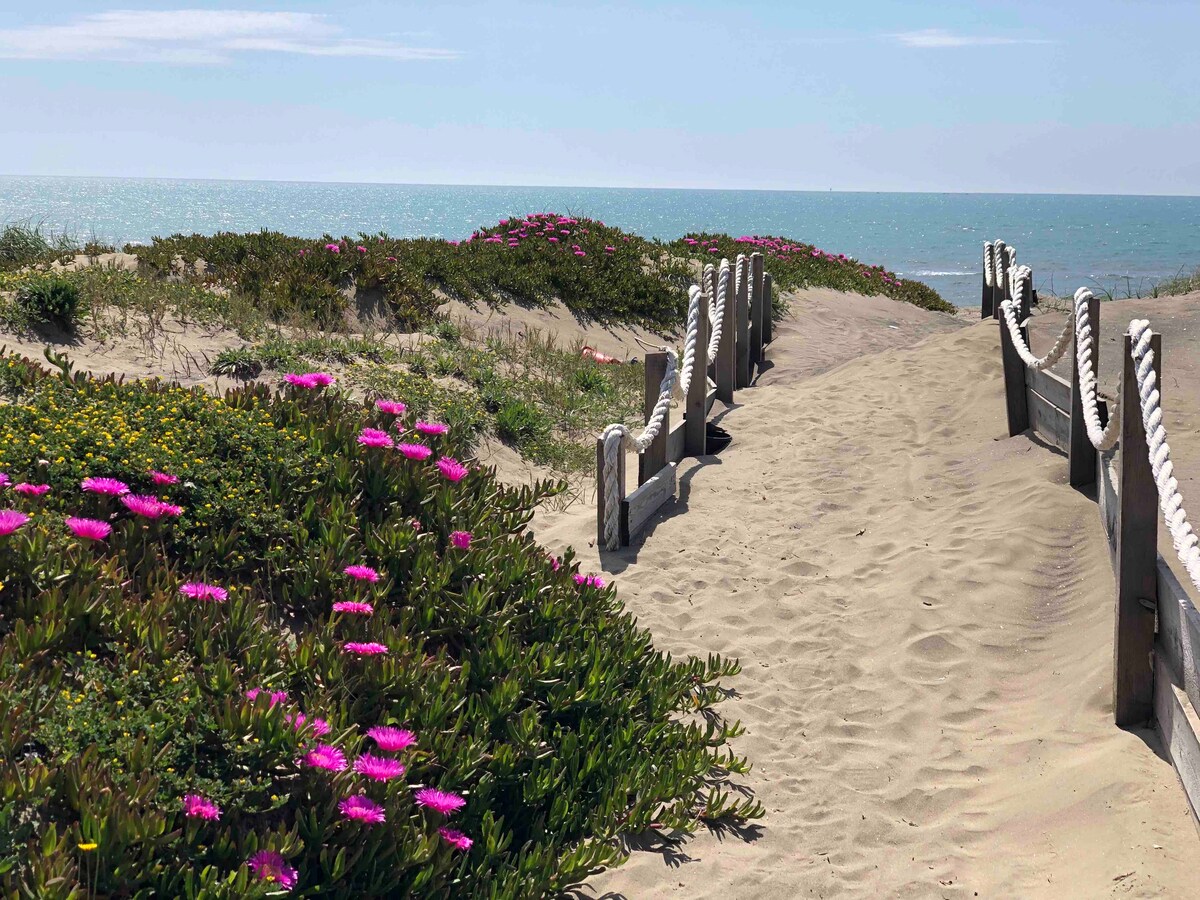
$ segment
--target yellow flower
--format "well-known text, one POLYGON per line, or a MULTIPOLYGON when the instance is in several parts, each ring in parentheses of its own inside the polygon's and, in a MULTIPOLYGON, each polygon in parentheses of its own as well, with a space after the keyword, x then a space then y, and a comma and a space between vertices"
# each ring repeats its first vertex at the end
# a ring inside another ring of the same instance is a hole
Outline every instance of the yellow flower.
POLYGON ((95 850, 98 846, 98 844, 94 842, 88 842, 86 843, 78 843, 78 847, 81 851, 88 852, 95 850))

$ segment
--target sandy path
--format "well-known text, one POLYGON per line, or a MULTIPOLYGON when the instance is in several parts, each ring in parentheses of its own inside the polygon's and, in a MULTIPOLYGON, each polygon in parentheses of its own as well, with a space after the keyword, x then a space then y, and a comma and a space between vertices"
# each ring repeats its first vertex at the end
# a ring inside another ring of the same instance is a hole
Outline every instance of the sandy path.
MULTIPOLYGON (((723 420, 736 442, 713 464, 684 469, 681 499, 642 546, 604 557, 627 603, 666 650, 739 656, 744 668, 723 711, 748 727, 736 745, 756 766, 747 781, 769 811, 756 838, 701 833, 669 855, 639 851, 624 867, 591 879, 593 897, 1020 897, 1190 896, 1199 843, 1174 772, 1156 754, 1151 734, 1118 731, 1109 722, 1113 584, 1094 504, 1065 486, 1065 461, 1024 438, 1005 438, 996 328, 958 328, 944 319, 877 300, 847 312, 825 296, 803 301, 772 349, 773 367, 723 420), (830 335, 839 361, 888 343, 909 349, 884 349, 821 374, 820 334, 830 335)), ((572 543, 599 567, 591 540, 594 520, 578 513, 538 529, 547 544, 572 543)))

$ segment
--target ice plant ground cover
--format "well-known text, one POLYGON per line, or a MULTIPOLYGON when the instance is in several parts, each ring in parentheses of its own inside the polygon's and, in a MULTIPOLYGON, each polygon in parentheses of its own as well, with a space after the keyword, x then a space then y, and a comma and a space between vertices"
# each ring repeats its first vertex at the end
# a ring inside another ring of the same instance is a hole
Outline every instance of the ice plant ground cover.
POLYGON ((668 659, 623 610, 614 590, 581 573, 572 558, 550 559, 525 530, 535 508, 556 486, 505 487, 474 466, 455 482, 436 463, 464 457, 455 432, 410 437, 430 449, 429 459, 411 459, 393 447, 359 444, 363 428, 395 431, 395 416, 329 387, 289 387, 281 398, 260 385, 216 396, 163 384, 101 381, 8 357, 0 360, 0 509, 6 511, 0 554, 0 883, 4 896, 254 897, 288 891, 307 896, 538 897, 560 891, 618 856, 615 839, 623 833, 758 816, 759 804, 721 788, 723 777, 746 766, 724 746, 737 729, 715 715, 720 679, 738 671, 730 660, 668 659), (82 489, 86 478, 108 478, 179 512, 151 518, 122 503, 123 494, 82 489), (11 490, 18 483, 48 484, 37 496, 11 490), (456 530, 472 535, 467 546, 454 546, 456 530))

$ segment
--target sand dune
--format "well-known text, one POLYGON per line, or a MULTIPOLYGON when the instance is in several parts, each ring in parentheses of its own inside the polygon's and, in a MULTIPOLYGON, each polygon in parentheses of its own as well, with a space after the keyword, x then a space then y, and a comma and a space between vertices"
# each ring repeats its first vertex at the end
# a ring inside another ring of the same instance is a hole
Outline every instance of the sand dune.
POLYGON ((553 546, 575 545, 589 564, 613 574, 626 602, 665 650, 739 656, 744 667, 722 712, 747 726, 735 747, 755 764, 745 783, 767 806, 761 828, 742 836, 704 832, 668 852, 635 852, 625 867, 594 877, 586 888, 593 897, 1016 897, 1193 896, 1197 837, 1181 788, 1149 732, 1124 732, 1110 724, 1113 579, 1095 505, 1067 486, 1065 460, 1024 437, 1006 437, 997 329, 991 322, 973 326, 888 301, 813 294, 798 300, 795 319, 779 329, 769 368, 721 420, 736 440, 719 458, 684 462, 680 497, 642 545, 598 558, 588 509, 544 518, 538 536, 553 546))

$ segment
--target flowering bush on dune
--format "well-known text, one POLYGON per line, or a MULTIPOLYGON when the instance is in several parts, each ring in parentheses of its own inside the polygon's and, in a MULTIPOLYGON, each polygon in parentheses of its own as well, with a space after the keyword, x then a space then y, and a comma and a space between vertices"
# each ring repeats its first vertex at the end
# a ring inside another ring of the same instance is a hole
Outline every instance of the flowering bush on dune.
POLYGON ((881 294, 928 309, 951 312, 956 309, 925 284, 901 278, 879 265, 862 263, 842 253, 834 253, 803 242, 781 237, 749 235, 734 237, 724 234, 692 233, 670 244, 671 253, 699 258, 706 262, 718 261, 722 258, 735 259, 739 253, 761 252, 764 256, 764 269, 772 275, 776 287, 783 290, 807 287, 827 287, 856 293, 881 294))
POLYGON ((290 892, 307 896, 535 897, 555 893, 618 858, 615 839, 622 832, 760 815, 758 803, 720 789, 722 775, 746 766, 722 746, 737 730, 712 714, 720 679, 738 668, 722 659, 672 661, 656 651, 601 578, 580 573, 571 556, 551 559, 525 531, 535 507, 557 487, 504 488, 490 471, 457 462, 463 449, 454 426, 423 435, 400 406, 355 403, 331 390, 244 388, 217 398, 167 385, 94 380, 7 357, 0 369, 0 525, 0 886, 6 896, 255 897, 290 892), (394 432, 398 416, 412 445, 432 448, 422 456, 361 435, 394 432), (14 484, 50 485, 44 493, 15 492, 14 484))

